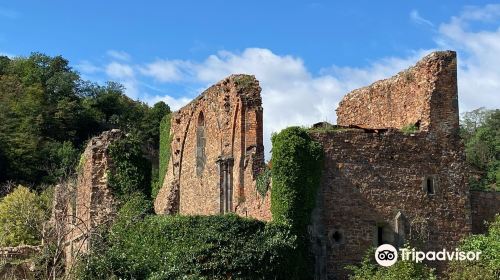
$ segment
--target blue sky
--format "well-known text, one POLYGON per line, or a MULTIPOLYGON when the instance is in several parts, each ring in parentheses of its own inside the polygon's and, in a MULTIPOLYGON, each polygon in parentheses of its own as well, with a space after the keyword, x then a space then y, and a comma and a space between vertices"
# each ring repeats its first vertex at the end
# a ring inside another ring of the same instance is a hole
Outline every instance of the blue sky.
POLYGON ((0 3, 0 53, 12 56, 25 56, 34 51, 63 56, 70 60, 72 66, 86 78, 100 82, 114 80, 122 82, 127 88, 127 95, 152 104, 162 99, 175 109, 184 104, 201 92, 204 88, 231 73, 253 73, 261 82, 264 105, 265 137, 288 125, 298 124, 305 125, 324 120, 335 122, 335 108, 344 94, 351 90, 392 75, 409 66, 431 51, 439 49, 453 49, 459 53, 459 93, 461 110, 466 111, 482 106, 500 109, 500 5, 489 1, 216 1, 33 1, 17 0, 0 3))

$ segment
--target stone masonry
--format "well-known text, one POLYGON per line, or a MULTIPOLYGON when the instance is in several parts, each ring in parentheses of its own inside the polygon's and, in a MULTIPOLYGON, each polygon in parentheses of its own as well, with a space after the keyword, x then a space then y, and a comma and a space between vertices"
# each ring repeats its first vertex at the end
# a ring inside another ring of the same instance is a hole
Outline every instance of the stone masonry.
POLYGON ((497 214, 500 214, 500 192, 471 191, 471 203, 472 225, 472 233, 476 234, 481 233, 485 233, 487 230, 487 222, 492 222, 497 214))
POLYGON ((179 110, 172 115, 170 134, 172 135, 171 154, 164 182, 155 201, 155 213, 160 214, 215 214, 231 212, 264 220, 270 220, 270 196, 269 192, 263 197, 256 190, 256 176, 264 169, 263 126, 263 111, 259 83, 253 76, 243 75, 231 75, 208 89, 190 103, 179 110))
MULTIPOLYGON (((325 159, 314 228, 316 242, 323 247, 316 253, 318 261, 326 264, 319 267, 323 279, 343 279, 347 277, 346 265, 359 264, 368 248, 385 243, 401 246, 407 241, 411 241, 423 250, 454 250, 460 240, 471 232, 470 196, 467 184, 468 167, 465 162, 465 155, 458 136, 458 116, 456 74, 456 55, 453 51, 431 53, 414 66, 389 79, 376 82, 370 86, 356 90, 345 96, 337 110, 338 122, 342 127, 330 132, 312 132, 313 138, 322 143, 325 150, 325 159), (413 125, 419 130, 406 134, 398 130, 408 125, 413 125)), ((443 263, 433 263, 440 273, 445 268, 443 263)))
POLYGON ((402 128, 409 125, 414 125, 424 131, 429 131, 438 136, 457 136, 459 125, 457 83, 456 78, 457 74, 456 53, 451 51, 433 52, 421 60, 414 66, 388 79, 378 81, 369 86, 355 90, 345 96, 337 108, 337 124, 343 126, 356 126, 370 128, 402 128))
POLYGON ((73 263, 76 258, 89 250, 92 246, 93 234, 97 232, 100 227, 111 222, 116 212, 116 203, 111 190, 108 185, 108 172, 113 165, 108 153, 109 146, 115 141, 125 136, 118 128, 113 130, 104 132, 99 136, 91 139, 88 144, 82 156, 79 168, 78 177, 75 191, 72 198, 69 197, 66 202, 70 205, 66 208, 62 208, 67 213, 58 213, 57 209, 53 210, 56 214, 60 216, 59 220, 64 219, 66 228, 65 243, 66 269, 71 269, 73 263))

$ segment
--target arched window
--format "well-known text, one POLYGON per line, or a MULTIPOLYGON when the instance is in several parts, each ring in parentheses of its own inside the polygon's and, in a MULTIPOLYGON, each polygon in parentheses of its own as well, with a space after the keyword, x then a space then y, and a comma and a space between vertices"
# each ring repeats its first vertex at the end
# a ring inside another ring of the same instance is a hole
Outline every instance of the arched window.
POLYGON ((196 172, 197 176, 201 176, 203 172, 206 159, 205 152, 206 139, 205 136, 205 121, 203 113, 204 112, 200 112, 199 116, 198 116, 196 132, 196 172))

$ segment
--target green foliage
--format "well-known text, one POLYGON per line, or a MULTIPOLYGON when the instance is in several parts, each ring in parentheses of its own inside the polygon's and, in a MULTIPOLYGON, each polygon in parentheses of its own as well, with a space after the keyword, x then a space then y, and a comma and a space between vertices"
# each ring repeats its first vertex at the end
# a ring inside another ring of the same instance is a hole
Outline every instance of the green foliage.
POLYGON ((273 221, 291 225, 293 232, 298 236, 298 248, 297 253, 293 258, 294 263, 290 269, 294 269, 298 278, 307 278, 307 275, 312 275, 310 261, 310 257, 308 253, 309 239, 307 235, 307 227, 310 223, 311 215, 312 211, 315 206, 316 195, 320 181, 322 166, 323 150, 320 144, 312 140, 305 129, 298 127, 289 127, 272 136, 273 151, 272 154, 272 177, 273 181, 271 197, 271 209, 273 221))
POLYGON ((143 155, 141 139, 132 134, 116 141, 109 146, 109 154, 113 162, 113 167, 109 174, 109 185, 113 190, 114 194, 120 197, 131 194, 135 192, 141 192, 147 195, 151 194, 150 184, 151 178, 151 164, 143 155))
POLYGON ((164 178, 166 174, 171 155, 171 149, 172 135, 170 134, 171 120, 171 114, 166 114, 163 118, 160 123, 160 132, 159 161, 158 181, 153 186, 152 194, 153 200, 158 193, 160 188, 163 186, 164 178))
MULTIPOLYGON (((107 237, 106 246, 99 246, 80 263, 76 273, 78 279, 196 279, 286 279, 291 276, 289 272, 289 254, 294 248, 294 237, 285 225, 267 224, 261 221, 242 218, 234 215, 219 216, 148 216, 143 220, 132 223, 115 223, 107 237)), ((124 221, 130 219, 130 211, 124 216, 117 219, 124 221)))
POLYGON ((418 132, 419 129, 418 128, 415 124, 409 124, 400 129, 402 130, 401 131, 405 134, 410 134, 418 132))
POLYGON ((261 196, 265 196, 268 190, 271 183, 271 180, 272 174, 271 170, 267 165, 264 170, 257 176, 256 181, 256 186, 257 190, 261 196))
POLYGON ((150 108, 144 103, 133 100, 124 95, 123 85, 111 82, 99 85, 85 81, 70 67, 68 61, 59 56, 51 57, 36 52, 27 57, 19 57, 12 59, 0 56, 0 183, 9 180, 27 183, 31 185, 56 182, 73 172, 76 156, 88 138, 99 134, 103 131, 116 128, 135 133, 147 147, 147 151, 156 151, 159 140, 159 123, 162 117, 170 112, 170 108, 162 101, 150 108))
POLYGON ((274 221, 281 222, 291 223, 295 229, 304 229, 309 224, 310 218, 310 214, 314 207, 316 194, 320 179, 321 174, 323 151, 321 145, 311 139, 305 129, 298 127, 289 127, 272 136, 273 151, 272 160, 273 164, 272 173, 273 182, 272 201, 271 209, 274 221))
POLYGON ((383 267, 377 264, 374 258, 375 248, 371 248, 367 252, 360 265, 356 266, 350 266, 346 267, 353 272, 348 279, 355 280, 398 280, 402 279, 423 280, 432 280, 437 279, 433 270, 427 267, 423 264, 408 260, 405 261, 399 260, 393 265, 389 267, 383 267))
POLYGON ((46 193, 45 197, 40 197, 35 193, 31 192, 28 188, 19 185, 14 191, 3 198, 0 202, 0 246, 34 245, 39 244, 41 240, 43 222, 47 219, 50 212, 50 204, 47 197, 51 195, 46 193))
POLYGON ((500 178, 500 110, 485 110, 481 108, 464 114, 461 121, 461 135, 464 140, 467 160, 470 164, 484 174, 479 180, 471 177, 471 188, 481 190, 500 190, 499 186, 500 178))
POLYGON ((319 123, 315 125, 312 127, 308 128, 308 131, 312 133, 326 133, 340 131, 345 131, 350 129, 352 128, 347 128, 336 125, 333 125, 329 123, 325 122, 321 123, 319 123))
POLYGON ((496 216, 494 221, 489 225, 489 229, 487 234, 472 235, 464 239, 459 247, 463 251, 481 252, 481 254, 478 261, 471 262, 455 261, 451 262, 448 272, 450 280, 483 279, 487 280, 492 279, 500 279, 500 214, 496 216))

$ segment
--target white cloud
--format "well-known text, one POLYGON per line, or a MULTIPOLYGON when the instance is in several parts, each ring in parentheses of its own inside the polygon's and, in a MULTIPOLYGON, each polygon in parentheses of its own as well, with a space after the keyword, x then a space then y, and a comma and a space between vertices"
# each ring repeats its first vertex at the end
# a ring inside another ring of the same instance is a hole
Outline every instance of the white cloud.
POLYGON ((133 68, 129 65, 117 62, 112 62, 107 65, 105 70, 107 75, 111 77, 112 78, 121 79, 130 78, 134 77, 134 72, 133 68))
POLYGON ((190 62, 179 60, 158 60, 154 62, 146 65, 140 68, 140 72, 144 75, 152 77, 156 80, 162 82, 170 82, 179 81, 183 79, 188 75, 190 70, 192 66, 190 62))
POLYGON ((80 64, 75 65, 76 68, 83 73, 88 74, 93 74, 99 72, 101 72, 103 69, 95 65, 89 61, 85 60, 84 60, 79 63, 80 64))
POLYGON ((149 96, 146 100, 145 102, 150 106, 151 106, 158 102, 163 101, 167 104, 168 104, 171 110, 175 111, 179 109, 188 103, 192 100, 192 98, 184 97, 176 98, 169 95, 165 95, 159 96, 161 95, 157 95, 153 96, 149 96))
POLYGON ((13 54, 9 53, 0 51, 0 56, 6 56, 10 58, 14 58, 16 56, 13 54))
POLYGON ((440 24, 439 29, 440 36, 437 40, 438 45, 444 48, 450 48, 458 50, 459 61, 458 68, 458 79, 460 107, 462 112, 471 110, 483 106, 491 108, 500 108, 500 68, 497 67, 500 63, 500 16, 500 5, 488 5, 483 7, 467 7, 459 16, 453 17, 448 23, 440 24), (478 21, 491 23, 497 28, 492 30, 486 30, 472 31, 470 26, 478 21))
POLYGON ((106 54, 112 58, 119 60, 125 61, 129 61, 131 58, 131 57, 127 52, 114 50, 108 50, 106 54))
MULTIPOLYGON (((264 112, 264 136, 266 151, 270 150, 271 145, 270 140, 271 133, 292 125, 309 125, 321 121, 328 121, 334 123, 336 119, 335 110, 339 101, 348 91, 394 74, 412 64, 420 57, 420 53, 416 53, 408 58, 389 58, 378 61, 365 68, 332 67, 322 70, 319 75, 315 75, 308 70, 300 58, 288 55, 280 56, 267 49, 259 48, 249 48, 240 53, 222 51, 214 55, 209 56, 206 60, 198 63, 190 61, 167 61, 155 62, 155 71, 147 72, 143 71, 144 74, 154 76, 158 81, 163 76, 163 80, 172 81, 170 73, 176 73, 175 80, 198 81, 210 85, 233 73, 243 73, 255 75, 261 83, 264 112), (158 75, 150 75, 154 72, 158 75), (162 76, 164 72, 169 74, 162 76)), ((190 101, 192 98, 173 98, 168 95, 163 98, 157 95, 147 102, 151 104, 162 99, 175 110, 190 101)))
POLYGON ((418 10, 412 10, 410 13, 410 19, 414 22, 418 24, 425 25, 429 25, 427 26, 433 27, 434 25, 432 22, 424 18, 419 14, 418 10))

